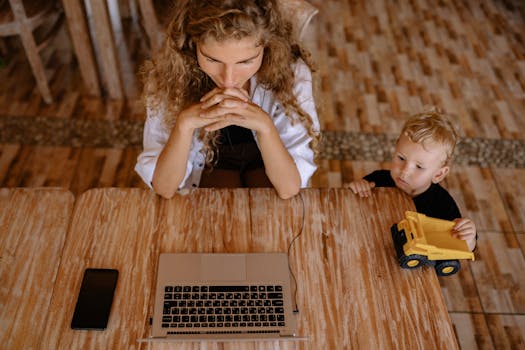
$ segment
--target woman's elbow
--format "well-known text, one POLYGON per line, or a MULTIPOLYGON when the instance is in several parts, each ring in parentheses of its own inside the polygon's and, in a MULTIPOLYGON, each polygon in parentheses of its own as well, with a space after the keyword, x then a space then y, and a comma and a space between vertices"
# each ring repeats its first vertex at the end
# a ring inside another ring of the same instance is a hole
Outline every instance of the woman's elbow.
POLYGON ((300 191, 300 186, 295 186, 292 188, 287 188, 284 190, 285 191, 276 189, 276 191, 278 195, 281 199, 289 199, 297 195, 300 191))
POLYGON ((301 179, 298 173, 296 177, 292 178, 285 182, 279 183, 273 183, 276 191, 278 195, 281 199, 288 199, 293 197, 299 193, 301 189, 301 179))
POLYGON ((174 191, 160 190, 154 187, 154 189, 153 187, 155 193, 165 199, 169 199, 173 198, 176 192, 177 191, 174 191))
POLYGON ((176 193, 178 189, 179 188, 162 186, 155 184, 155 181, 152 182, 152 187, 155 193, 160 196, 166 199, 170 199, 173 198, 176 193))

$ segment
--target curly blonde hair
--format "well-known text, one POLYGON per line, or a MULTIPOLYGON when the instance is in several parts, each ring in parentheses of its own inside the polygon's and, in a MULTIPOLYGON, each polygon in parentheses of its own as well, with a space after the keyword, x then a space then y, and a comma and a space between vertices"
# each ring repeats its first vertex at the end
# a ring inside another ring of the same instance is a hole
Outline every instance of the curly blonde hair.
MULTIPOLYGON (((264 48, 264 55, 261 67, 257 73, 257 81, 267 89, 271 90, 283 106, 291 122, 299 122, 303 124, 312 140, 310 144, 316 155, 319 141, 319 131, 315 129, 312 118, 299 105, 293 92, 294 74, 291 64, 301 58, 313 70, 309 55, 293 38, 291 24, 282 18, 276 0, 178 0, 173 9, 174 15, 168 25, 166 33, 166 39, 162 47, 152 60, 146 61, 141 70, 142 79, 144 84, 143 99, 148 108, 163 110, 165 127, 169 129, 173 126, 177 115, 183 110, 193 104, 198 102, 201 97, 215 87, 214 83, 200 68, 197 61, 196 45, 210 38, 220 42, 231 38, 238 39, 254 36, 264 48)), ((214 158, 220 131, 208 132, 200 131, 199 138, 203 141, 207 164, 211 163, 214 158)))
POLYGON ((458 135, 451 121, 449 116, 442 111, 434 107, 424 112, 413 115, 406 121, 400 134, 401 135, 406 135, 412 142, 424 145, 428 141, 434 142, 446 146, 446 157, 445 164, 447 164, 452 158, 458 139, 458 135))

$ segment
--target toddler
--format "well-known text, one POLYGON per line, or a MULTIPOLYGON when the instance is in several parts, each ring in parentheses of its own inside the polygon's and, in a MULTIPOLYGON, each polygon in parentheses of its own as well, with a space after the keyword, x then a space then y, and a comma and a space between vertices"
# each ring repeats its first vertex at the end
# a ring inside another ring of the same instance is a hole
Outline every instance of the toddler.
POLYGON ((351 182, 349 186, 353 192, 363 197, 370 197, 373 187, 397 187, 412 197, 417 211, 428 216, 456 222, 453 233, 455 237, 465 240, 470 250, 473 251, 476 245, 477 237, 475 224, 469 219, 462 218, 457 204, 448 191, 438 184, 448 175, 450 169, 449 165, 457 140, 457 135, 451 123, 444 114, 434 111, 416 114, 407 120, 397 141, 390 170, 377 170, 367 175, 362 179, 351 182))

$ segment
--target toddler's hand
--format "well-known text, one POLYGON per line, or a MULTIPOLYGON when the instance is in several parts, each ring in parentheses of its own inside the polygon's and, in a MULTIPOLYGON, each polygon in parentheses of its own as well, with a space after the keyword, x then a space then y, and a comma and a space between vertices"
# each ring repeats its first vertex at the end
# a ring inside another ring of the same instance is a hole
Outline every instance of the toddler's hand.
POLYGON ((360 197, 368 197, 372 194, 371 190, 375 187, 375 183, 373 182, 369 182, 363 179, 362 179, 355 181, 351 182, 348 186, 355 194, 359 194, 360 197))
POLYGON ((454 220, 456 224, 453 229, 452 235, 455 237, 466 241, 468 246, 471 251, 473 251, 476 245, 476 227, 473 221, 469 219, 465 218, 459 218, 454 220))

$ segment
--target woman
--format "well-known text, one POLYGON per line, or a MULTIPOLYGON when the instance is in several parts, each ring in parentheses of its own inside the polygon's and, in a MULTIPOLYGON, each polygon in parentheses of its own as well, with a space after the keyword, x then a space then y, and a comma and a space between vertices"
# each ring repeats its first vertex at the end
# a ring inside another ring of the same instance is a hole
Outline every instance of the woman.
POLYGON ((301 187, 306 187, 310 178, 316 169, 314 154, 318 142, 319 124, 312 95, 311 72, 303 60, 305 56, 297 44, 293 43, 291 25, 282 19, 274 0, 216 0, 210 1, 188 0, 177 2, 173 18, 169 24, 163 47, 153 60, 146 63, 143 69, 145 86, 144 97, 148 114, 144 129, 144 151, 139 155, 136 170, 147 184, 163 197, 170 199, 178 189, 196 187, 274 187, 281 198, 289 198, 298 193, 301 187))

